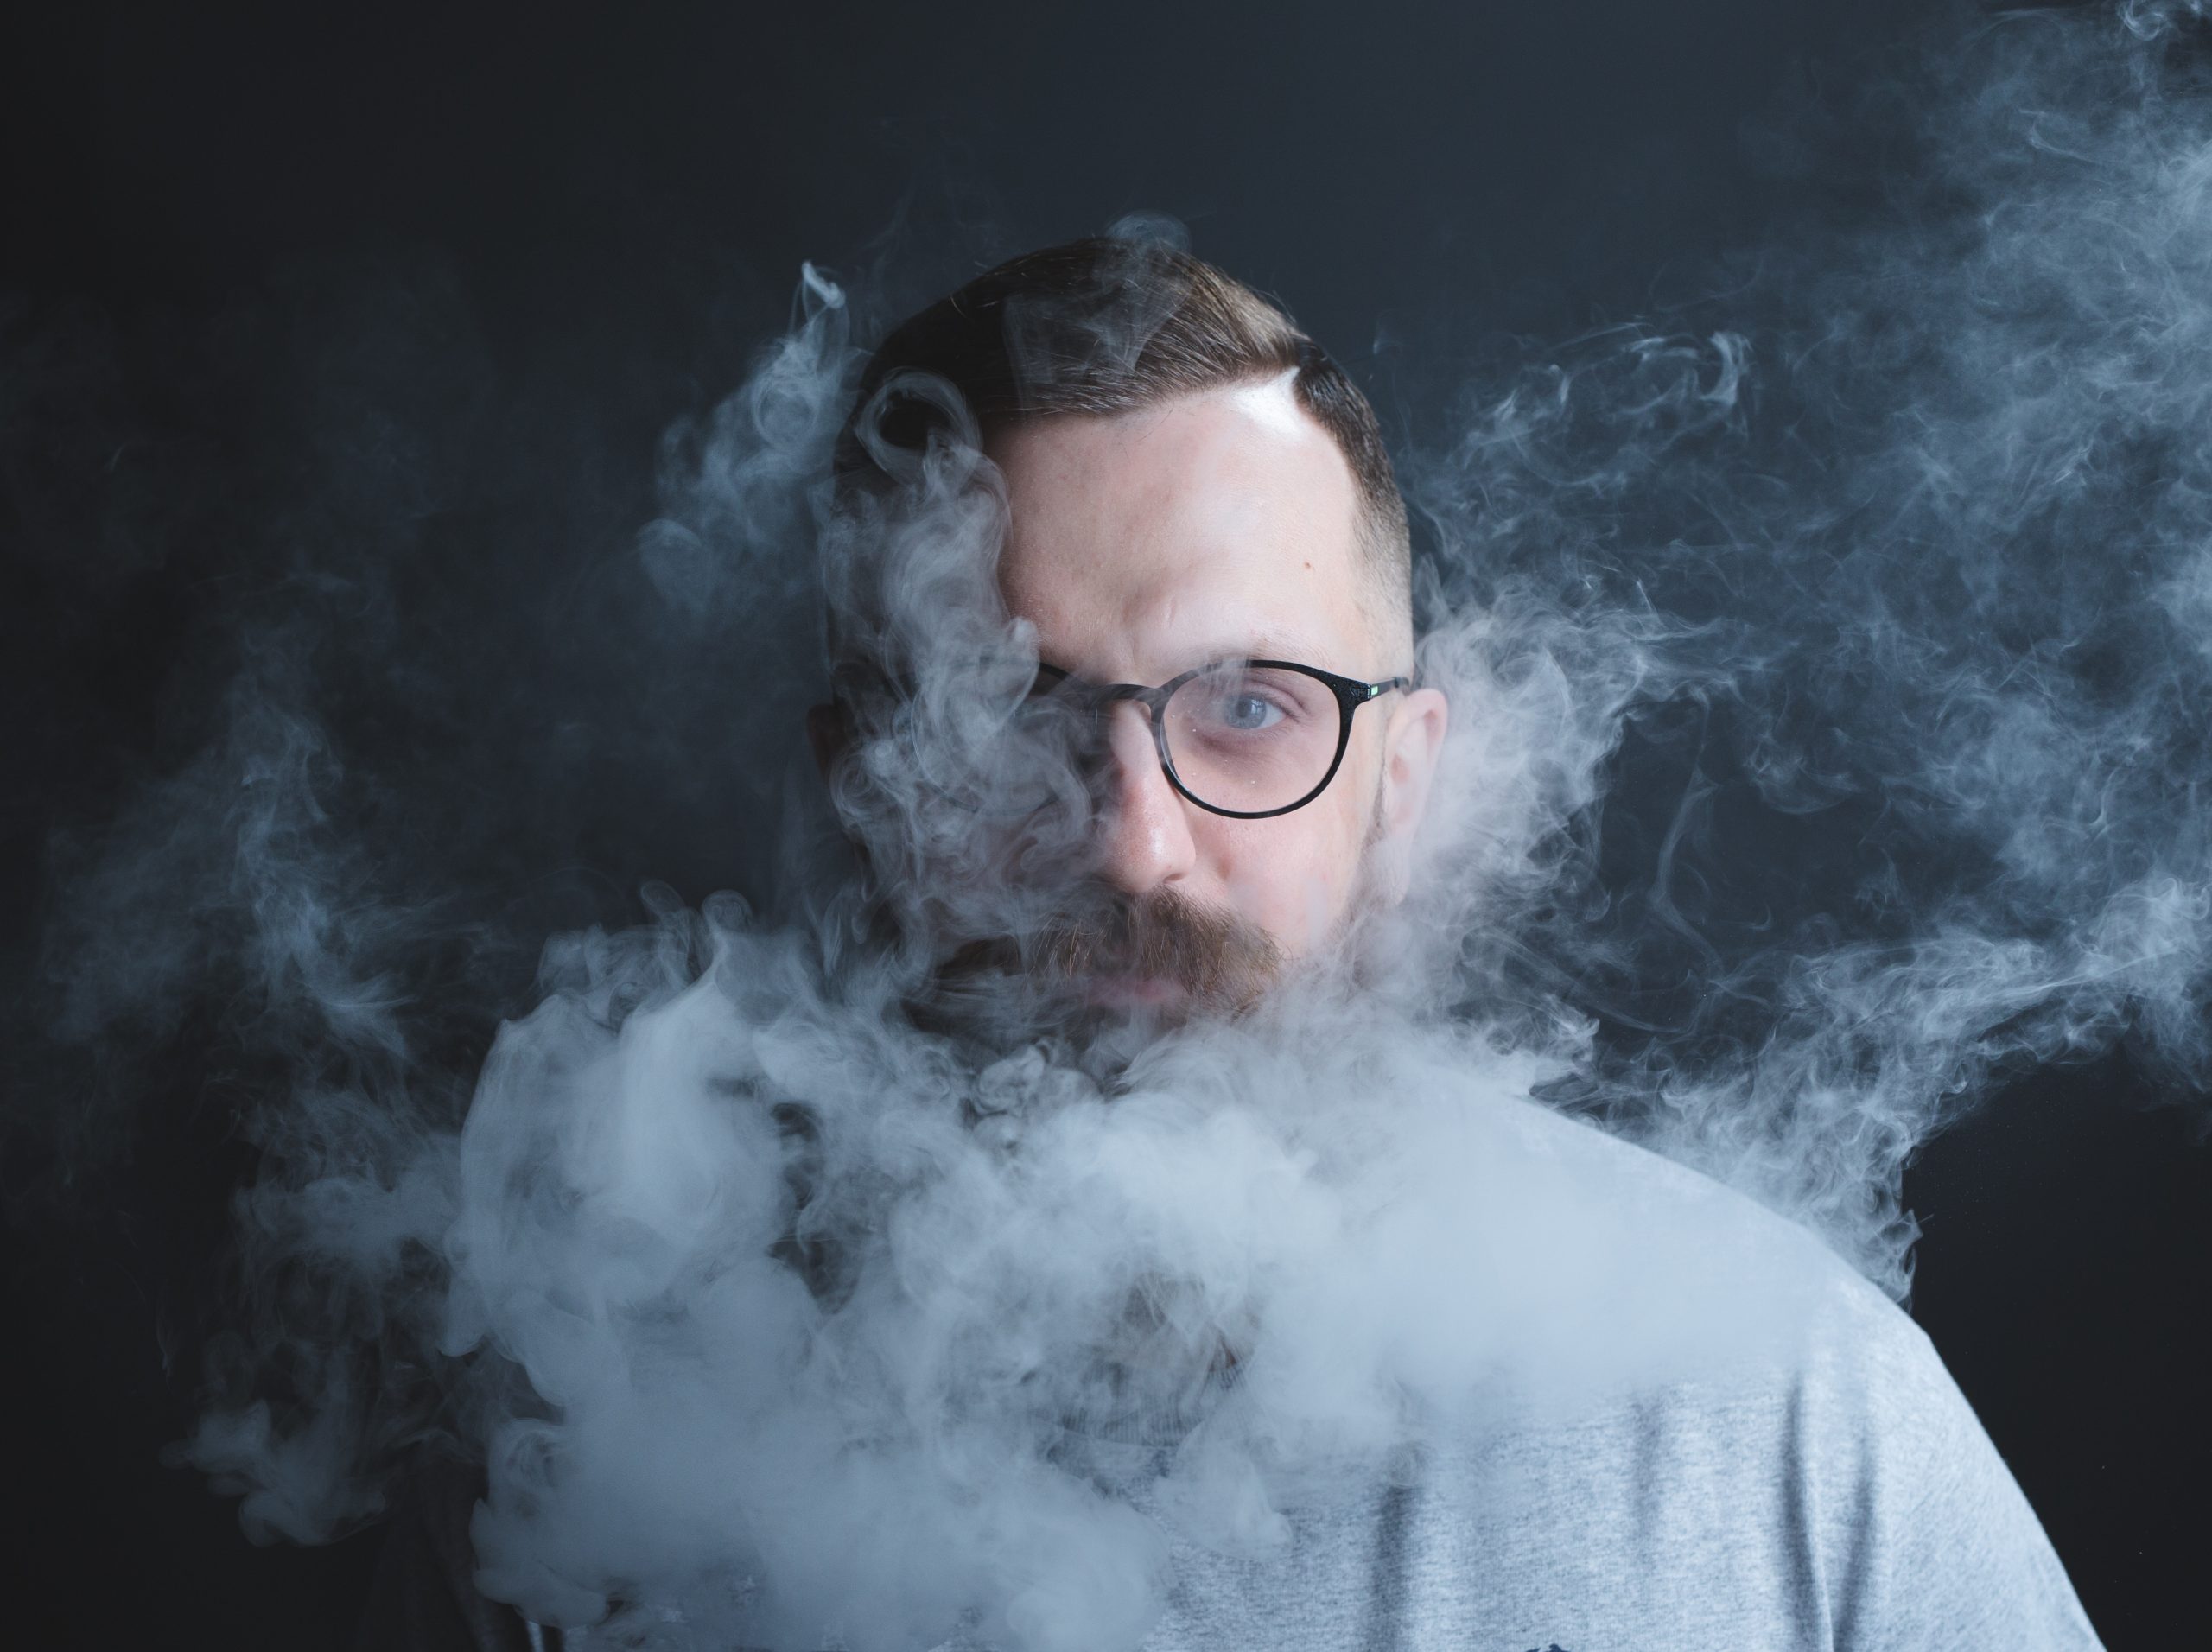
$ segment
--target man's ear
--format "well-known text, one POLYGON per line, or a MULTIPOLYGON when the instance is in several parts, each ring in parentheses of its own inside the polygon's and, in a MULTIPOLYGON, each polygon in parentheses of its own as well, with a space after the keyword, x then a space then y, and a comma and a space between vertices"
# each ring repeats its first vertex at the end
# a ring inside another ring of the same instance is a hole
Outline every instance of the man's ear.
POLYGON ((1375 853, 1384 898, 1394 905, 1407 894, 1411 844, 1427 812, 1433 782, 1448 727, 1450 704, 1440 689, 1419 687, 1405 692, 1394 708, 1384 734, 1383 762, 1376 823, 1375 853))
POLYGON ((819 771, 825 781, 850 744, 852 733, 849 715, 842 702, 834 702, 810 707, 805 720, 809 743, 819 771))

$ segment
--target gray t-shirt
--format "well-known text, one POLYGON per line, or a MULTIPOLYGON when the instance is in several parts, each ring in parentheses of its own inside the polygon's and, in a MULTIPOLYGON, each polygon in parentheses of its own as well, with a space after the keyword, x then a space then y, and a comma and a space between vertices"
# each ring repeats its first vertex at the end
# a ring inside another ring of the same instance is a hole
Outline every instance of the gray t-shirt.
MULTIPOLYGON (((1180 1519, 1141 1475, 1124 1488, 1166 1534, 1173 1569, 1166 1611, 1142 1643, 1151 1652, 1784 1652, 1788 1648, 2039 1652, 2099 1643, 2036 1516, 1927 1338, 1905 1314, 1800 1229, 1688 1170, 1542 1109, 1522 1103, 1487 1115, 1484 1160, 1501 1185, 1535 1191, 1567 1228, 1520 1241, 1554 1256, 1584 1240, 1580 1268, 1547 1268, 1516 1332, 1517 1369, 1451 1425, 1424 1431, 1424 1447, 1360 1475, 1321 1477, 1310 1496, 1278 1496, 1266 1542, 1225 1553, 1211 1541, 1235 1522, 1180 1519), (1697 1350, 1671 1377, 1588 1387, 1567 1373, 1596 1347, 1649 1348, 1670 1325, 1697 1350)), ((1499 1309, 1494 1279, 1471 1288, 1469 1312, 1499 1309)), ((598 1636, 571 1632, 568 1648, 597 1645, 598 1636)), ((1445 1275, 1465 1261, 1431 1258, 1445 1275)))
POLYGON ((1648 1198, 1710 1203, 1732 1245, 1786 1252, 1804 1312, 1783 1344, 1717 1371, 1548 1415, 1493 1414, 1481 1429, 1317 1506, 1288 1508, 1289 1541, 1258 1559, 1214 1553, 1178 1535, 1169 1611, 1145 1642, 1147 1652, 1381 1649, 1462 1652, 1782 1652, 1785 1649, 1987 1649, 1992 1652, 2094 1647, 2099 1642, 2035 1515, 1926 1337, 1901 1310, 1796 1229, 1650 1155, 1554 1118, 1534 1126, 1594 1173, 1648 1198))

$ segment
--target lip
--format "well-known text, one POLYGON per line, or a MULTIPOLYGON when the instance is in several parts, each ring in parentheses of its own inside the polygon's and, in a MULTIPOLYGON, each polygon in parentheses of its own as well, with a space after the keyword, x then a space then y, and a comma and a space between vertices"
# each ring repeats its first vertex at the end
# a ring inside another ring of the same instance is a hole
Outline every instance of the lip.
POLYGON ((1165 977, 1126 974, 1111 974, 1084 976, 1079 985, 1084 1000, 1093 1007, 1122 1010, 1170 1009, 1187 1001, 1188 993, 1178 983, 1165 977))

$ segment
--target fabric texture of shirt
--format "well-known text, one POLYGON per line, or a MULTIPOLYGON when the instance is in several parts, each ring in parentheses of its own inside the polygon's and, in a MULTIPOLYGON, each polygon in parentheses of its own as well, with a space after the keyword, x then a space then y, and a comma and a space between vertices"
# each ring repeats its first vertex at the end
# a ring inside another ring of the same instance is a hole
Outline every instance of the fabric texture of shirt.
POLYGON ((1411 1470, 1325 1507, 1289 1509, 1291 1540, 1277 1554, 1240 1559, 1179 1543, 1170 1611, 1146 1643, 1148 1652, 1375 1649, 1376 1652, 1682 1652, 1987 1649, 1989 1652, 2096 1647, 2097 1640, 2033 1512, 1924 1336, 1899 1310, 1854 1278, 1840 1276, 1803 1363, 1763 1378, 1687 1383, 1609 1405, 1571 1423, 1503 1428, 1485 1440, 1433 1452, 1411 1470))
MULTIPOLYGON (((1532 1105, 1510 1109, 1495 1151, 1601 1201, 1633 1231, 1695 1233, 1726 1302, 1743 1279, 1741 1318, 1770 1319, 1786 1290, 1788 1332, 1680 1377, 1557 1403, 1541 1354, 1514 1379, 1525 1400, 1473 1407, 1466 1426, 1439 1431, 1385 1470, 1332 1481, 1305 1501, 1282 1499, 1269 1547, 1224 1554, 1136 1491, 1168 1535, 1173 1582, 1144 1652, 2068 1652, 2099 1642, 2036 1515, 1925 1336, 1902 1311, 1798 1228, 1671 1162, 1532 1105)), ((434 1509, 402 1515, 361 1642, 362 1652, 514 1652, 594 1647, 589 1630, 541 1630, 473 1591, 465 1507, 480 1493, 446 1468, 432 1484, 434 1509)))
POLYGON ((1694 1268, 1726 1307, 1710 1322, 1772 1320, 1787 1327, 1679 1380, 1632 1384, 1612 1396, 1556 1403, 1542 1353, 1516 1380, 1529 1403, 1476 1409, 1476 1424, 1351 1490, 1287 1508, 1288 1539, 1265 1554, 1231 1555, 1176 1537, 1169 1610, 1146 1642, 1147 1652, 1268 1649, 1269 1652, 1723 1652, 2071 1650, 2099 1642, 2035 1514, 1927 1337, 1903 1311, 1799 1227, 1676 1164, 1535 1105, 1506 1109, 1491 1147, 1515 1179, 1541 1172, 1625 1218, 1665 1255, 1650 1279, 1694 1268))

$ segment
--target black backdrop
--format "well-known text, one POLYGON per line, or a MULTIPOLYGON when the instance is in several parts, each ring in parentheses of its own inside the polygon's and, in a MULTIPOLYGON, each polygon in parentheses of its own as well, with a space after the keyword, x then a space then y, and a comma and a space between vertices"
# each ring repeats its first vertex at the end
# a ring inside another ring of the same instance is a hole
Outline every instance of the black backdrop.
MULTIPOLYGON (((915 297, 992 251, 1096 230, 1135 207, 1179 216, 1200 252, 1277 294, 1404 419, 1447 364, 1407 350, 1504 329, 1545 337, 1637 311, 1673 270, 1756 229, 1774 204, 1745 142, 1778 104, 1830 97, 1925 26, 1929 8, 1890 0, 1845 8, 1763 0, 1563 0, 1542 7, 1185 4, 456 9, 20 8, 6 27, 0 286, 17 340, 92 330, 125 341, 112 392, 142 421, 197 416, 158 404, 163 340, 220 338, 226 315, 326 315, 295 299, 385 269, 456 289, 501 360, 598 419, 609 530, 646 518, 652 438, 669 417, 734 384, 749 350, 782 322, 799 261, 887 262, 915 297)), ((2198 1643, 2209 1471, 2202 1350, 2212 1167, 2185 1110, 2159 1104, 2119 1060, 2029 1079, 1924 1153, 1908 1185, 1926 1228, 1914 1306, 2043 1516, 2095 1621, 2115 1647, 2198 1643)), ((6 1473, 9 1638, 16 1645, 117 1648, 182 1637, 237 1647, 316 1645, 345 1623, 374 1551, 373 1531, 319 1551, 251 1548, 203 1483, 159 1461, 191 1417, 194 1364, 166 1299, 219 1240, 246 1153, 180 1079, 175 1108, 86 1180, 29 1138, 10 1140, 6 1473)), ((225 551, 181 526, 162 537, 161 495, 134 518, 154 537, 127 599, 95 610, 11 562, 4 613, 10 756, 4 859, 10 978, 29 962, 53 827, 97 807, 160 719, 162 690, 225 551)), ((23 486, 13 474, 5 527, 27 531, 23 486)), ((40 444, 10 429, 12 465, 36 465, 40 444)), ((226 405, 251 422, 251 374, 226 405)))

